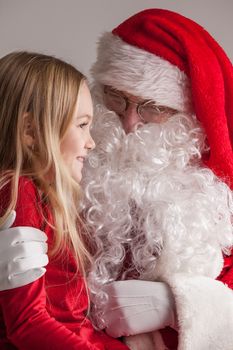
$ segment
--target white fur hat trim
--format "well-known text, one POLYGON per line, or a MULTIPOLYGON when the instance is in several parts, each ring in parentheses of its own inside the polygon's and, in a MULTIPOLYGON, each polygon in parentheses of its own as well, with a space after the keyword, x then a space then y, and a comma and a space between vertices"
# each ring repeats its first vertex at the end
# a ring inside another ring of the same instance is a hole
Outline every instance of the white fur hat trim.
POLYGON ((117 36, 110 33, 105 33, 100 39, 98 47, 97 60, 93 66, 91 71, 94 78, 99 83, 112 86, 118 90, 125 91, 133 95, 148 99, 154 100, 156 104, 170 107, 183 112, 189 112, 192 110, 191 103, 191 91, 189 81, 185 73, 181 71, 174 65, 158 56, 134 46, 128 44, 117 36))

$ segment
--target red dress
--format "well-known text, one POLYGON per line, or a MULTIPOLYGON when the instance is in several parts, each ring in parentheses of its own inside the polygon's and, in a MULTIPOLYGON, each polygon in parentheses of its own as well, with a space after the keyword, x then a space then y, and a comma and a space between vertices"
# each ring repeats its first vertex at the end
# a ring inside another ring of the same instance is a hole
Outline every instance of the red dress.
MULTIPOLYGON (((77 273, 76 264, 68 249, 65 254, 56 259, 50 259, 45 276, 34 282, 22 287, 6 291, 0 292, 0 304, 1 308, 0 321, 0 350, 12 349, 33 350, 124 350, 129 348, 119 341, 110 337, 103 332, 96 331, 89 320, 86 316, 86 312, 88 304, 87 296, 82 277, 77 273)), ((14 226, 30 226, 38 228, 44 231, 48 237, 48 244, 51 244, 53 237, 53 231, 45 222, 41 213, 45 207, 33 182, 23 176, 20 180, 17 204, 16 209, 17 214, 14 226)), ((0 193, 1 203, 0 209, 2 213, 6 207, 9 200, 9 187, 0 193)))

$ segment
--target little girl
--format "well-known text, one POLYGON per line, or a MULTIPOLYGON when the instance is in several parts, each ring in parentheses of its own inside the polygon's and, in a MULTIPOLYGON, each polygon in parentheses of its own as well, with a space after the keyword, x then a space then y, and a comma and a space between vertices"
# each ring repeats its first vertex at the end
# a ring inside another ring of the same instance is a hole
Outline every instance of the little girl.
MULTIPOLYGON (((30 226, 45 232, 48 238, 48 246, 50 259, 46 274, 38 280, 22 287, 0 292, 0 349, 47 350, 77 350, 128 349, 125 345, 101 332, 95 331, 87 316, 89 301, 85 281, 85 272, 91 259, 84 242, 88 242, 88 234, 80 218, 77 205, 81 194, 79 183, 82 177, 82 168, 88 153, 95 145, 90 133, 93 114, 91 97, 84 76, 72 66, 56 58, 40 54, 24 52, 14 52, 0 59, 0 178, 0 226, 4 223, 12 210, 17 211, 14 226, 30 226)), ((27 244, 29 251, 31 242, 27 244)))

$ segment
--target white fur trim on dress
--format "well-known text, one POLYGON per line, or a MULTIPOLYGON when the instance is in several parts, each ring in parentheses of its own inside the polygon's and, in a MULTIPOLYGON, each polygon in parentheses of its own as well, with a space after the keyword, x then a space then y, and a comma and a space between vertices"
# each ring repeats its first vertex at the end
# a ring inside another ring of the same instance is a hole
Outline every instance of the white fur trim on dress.
POLYGON ((105 33, 100 39, 98 47, 97 60, 92 69, 92 74, 96 82, 103 84, 112 86, 119 90, 127 91, 133 95, 148 99, 153 99, 157 104, 167 106, 183 112, 188 112, 192 109, 191 104, 191 93, 189 81, 186 75, 175 66, 160 57, 136 47, 128 44, 123 41, 117 36, 110 33, 105 33))

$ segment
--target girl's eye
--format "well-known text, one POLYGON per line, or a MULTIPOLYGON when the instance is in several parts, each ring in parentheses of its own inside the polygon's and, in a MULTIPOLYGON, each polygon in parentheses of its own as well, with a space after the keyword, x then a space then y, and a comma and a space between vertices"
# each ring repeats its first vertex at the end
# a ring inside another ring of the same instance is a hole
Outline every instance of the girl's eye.
POLYGON ((84 123, 82 123, 78 125, 78 127, 83 128, 89 124, 86 122, 84 123))

